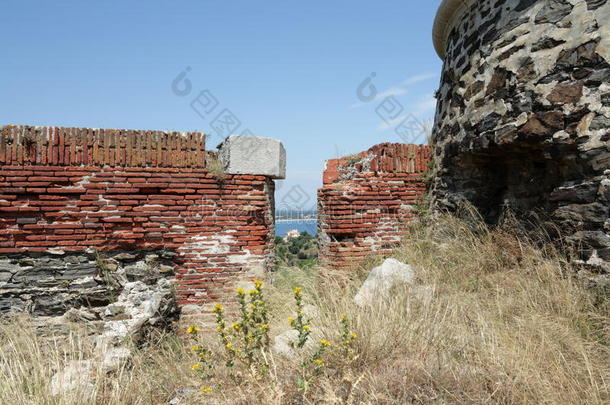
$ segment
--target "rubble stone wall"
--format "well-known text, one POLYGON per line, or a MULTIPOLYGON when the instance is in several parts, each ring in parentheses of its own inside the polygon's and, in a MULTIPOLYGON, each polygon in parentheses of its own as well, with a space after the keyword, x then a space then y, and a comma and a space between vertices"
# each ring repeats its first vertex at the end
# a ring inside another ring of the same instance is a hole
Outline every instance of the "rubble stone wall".
POLYGON ((359 154, 327 161, 324 173, 323 186, 318 192, 318 234, 319 258, 322 264, 335 269, 349 270, 367 257, 377 254, 384 255, 399 245, 401 236, 414 216, 414 205, 420 201, 425 191, 423 177, 428 168, 431 150, 428 146, 384 143, 373 147, 359 154))
POLYGON ((261 277, 272 262, 274 235, 274 182, 269 176, 223 173, 217 162, 215 152, 205 151, 205 136, 198 133, 176 133, 45 127, 0 126, 0 312, 20 310, 42 315, 59 315, 76 305, 101 306, 111 301, 116 285, 137 280, 175 279, 176 298, 184 317, 196 317, 209 312, 209 304, 223 301, 239 283, 261 277), (214 160, 214 168, 208 168, 206 162, 214 160))
POLYGON ((538 212, 555 222, 585 261, 606 267, 610 260, 610 46, 610 2, 603 0, 490 0, 460 2, 446 0, 441 5, 435 27, 435 45, 444 62, 440 86, 433 139, 434 143, 435 180, 431 188, 437 208, 453 210, 464 198, 474 204, 489 222, 496 222, 506 206, 517 212, 538 212))

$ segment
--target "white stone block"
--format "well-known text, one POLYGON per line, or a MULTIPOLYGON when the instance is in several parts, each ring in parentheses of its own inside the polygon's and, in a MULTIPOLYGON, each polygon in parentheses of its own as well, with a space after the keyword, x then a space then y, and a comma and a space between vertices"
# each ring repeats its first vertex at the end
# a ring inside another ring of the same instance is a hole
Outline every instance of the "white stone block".
POLYGON ((241 136, 231 135, 224 140, 219 146, 219 157, 225 168, 226 174, 242 174, 263 175, 275 179, 284 179, 286 170, 286 153, 283 144, 278 140, 253 136, 241 136))

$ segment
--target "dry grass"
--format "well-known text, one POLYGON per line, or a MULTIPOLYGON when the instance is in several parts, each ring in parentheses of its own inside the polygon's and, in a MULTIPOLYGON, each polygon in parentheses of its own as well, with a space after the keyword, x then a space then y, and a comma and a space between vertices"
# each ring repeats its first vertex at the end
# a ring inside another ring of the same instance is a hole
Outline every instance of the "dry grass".
MULTIPOLYGON (((407 403, 460 404, 607 404, 610 400, 610 358, 607 296, 604 303, 567 275, 573 271, 565 260, 548 246, 542 251, 508 225, 491 231, 476 221, 438 218, 436 227, 419 227, 404 238, 404 245, 394 257, 414 265, 419 285, 427 286, 434 292, 431 299, 424 299, 408 289, 394 291, 392 297, 367 310, 357 309, 352 302, 353 294, 375 259, 359 271, 320 278, 314 272, 288 268, 277 274, 268 292, 275 316, 271 328, 277 333, 287 329, 286 318, 293 314, 290 287, 301 285, 310 301, 320 311, 313 323, 324 337, 336 340, 340 313, 348 313, 360 338, 349 356, 331 351, 326 372, 315 380, 306 396, 295 387, 296 359, 271 357, 271 375, 237 385, 219 369, 214 392, 205 398, 192 397, 182 403, 273 404, 294 403, 403 404, 407 403)), ((196 385, 197 381, 190 369, 190 357, 177 338, 168 336, 140 351, 129 366, 112 375, 99 374, 92 398, 84 402, 82 396, 54 398, 48 394, 48 383, 53 372, 75 356, 86 358, 90 351, 78 333, 60 341, 42 339, 26 324, 1 327, 0 333, 0 374, 0 403, 23 404, 69 404, 92 403, 115 404, 165 403, 177 389, 196 385)))
POLYGON ((0 326, 0 400, 1 404, 115 404, 157 404, 166 403, 176 390, 184 386, 184 382, 192 378, 189 367, 190 361, 182 343, 177 337, 168 335, 151 342, 149 347, 137 352, 130 364, 125 365, 111 375, 104 374, 101 368, 94 370, 95 386, 93 392, 89 394, 84 388, 67 395, 53 397, 50 393, 50 381, 54 373, 73 361, 92 358, 93 350, 92 340, 88 338, 88 332, 75 325, 68 335, 60 334, 49 336, 40 336, 45 331, 35 328, 30 319, 16 318, 0 326))

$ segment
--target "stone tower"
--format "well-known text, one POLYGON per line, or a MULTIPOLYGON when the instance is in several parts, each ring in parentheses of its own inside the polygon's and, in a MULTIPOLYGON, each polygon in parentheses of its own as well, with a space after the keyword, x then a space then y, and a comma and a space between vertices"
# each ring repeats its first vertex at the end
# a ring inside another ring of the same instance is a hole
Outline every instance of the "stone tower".
POLYGON ((538 212, 555 222, 587 263, 609 271, 610 256, 610 0, 444 0, 439 9, 434 28, 434 45, 444 64, 438 98, 433 141, 436 178, 432 186, 433 201, 438 208, 452 210, 463 198, 473 203, 490 223, 497 220, 505 205, 518 212, 538 212))

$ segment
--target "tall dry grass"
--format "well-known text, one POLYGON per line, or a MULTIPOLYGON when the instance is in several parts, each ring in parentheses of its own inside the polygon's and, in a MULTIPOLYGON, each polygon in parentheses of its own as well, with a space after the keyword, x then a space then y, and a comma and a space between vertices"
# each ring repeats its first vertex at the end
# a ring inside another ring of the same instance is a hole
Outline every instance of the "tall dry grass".
POLYGON ((93 391, 84 386, 74 391, 58 396, 51 395, 51 379, 54 374, 73 362, 94 358, 94 349, 89 331, 77 325, 73 325, 61 333, 50 333, 31 319, 24 317, 18 317, 7 320, 0 325, 0 404, 41 404, 48 405, 117 404, 165 404, 170 397, 192 379, 189 367, 190 362, 181 340, 173 335, 158 336, 149 343, 148 347, 137 351, 130 363, 122 366, 115 372, 109 375, 104 372, 100 364, 95 364, 93 371, 93 391))
MULTIPOLYGON (((295 382, 299 359, 269 355, 270 375, 237 384, 218 367, 218 377, 212 384, 216 390, 207 396, 186 395, 182 403, 346 404, 606 404, 610 402, 610 329, 608 317, 608 296, 602 299, 573 278, 574 268, 550 245, 540 245, 542 238, 532 241, 509 222, 490 230, 478 220, 439 217, 433 226, 418 226, 406 235, 395 257, 413 266, 417 276, 416 287, 396 289, 390 296, 365 309, 355 308, 352 299, 366 272, 380 260, 372 258, 367 265, 348 274, 332 274, 327 270, 285 269, 275 274, 267 292, 273 310, 272 335, 288 329, 286 318, 294 313, 291 287, 304 286, 305 295, 315 308, 313 325, 317 336, 337 339, 340 314, 348 314, 359 337, 351 354, 330 351, 325 374, 314 379, 307 394, 298 390, 295 382)), ((77 404, 84 403, 118 404, 164 403, 182 388, 196 386, 198 382, 191 370, 189 353, 176 337, 166 336, 138 352, 131 363, 112 375, 98 373, 94 393, 85 403, 80 393, 55 399, 49 393, 49 380, 53 372, 71 359, 88 356, 91 349, 76 331, 67 339, 43 339, 25 322, 0 328, 0 403, 23 404, 77 404)))

